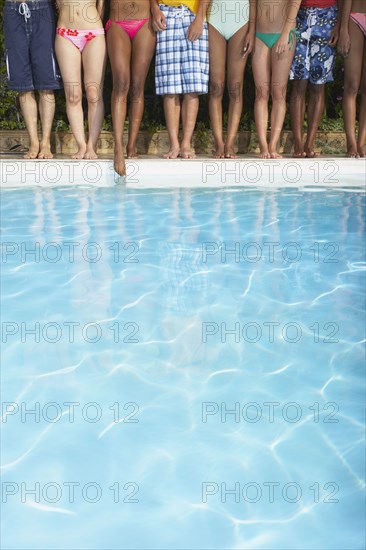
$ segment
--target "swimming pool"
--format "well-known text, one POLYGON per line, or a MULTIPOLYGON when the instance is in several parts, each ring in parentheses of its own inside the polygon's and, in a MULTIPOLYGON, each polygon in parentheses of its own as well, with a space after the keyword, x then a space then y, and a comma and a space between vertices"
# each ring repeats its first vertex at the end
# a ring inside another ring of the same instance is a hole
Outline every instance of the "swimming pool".
POLYGON ((108 188, 32 188, 3 190, 1 207, 3 224, 2 265, 3 272, 2 323, 3 368, 2 547, 9 549, 357 549, 364 548, 364 436, 365 196, 361 191, 323 190, 193 189, 137 190, 119 186, 108 188))

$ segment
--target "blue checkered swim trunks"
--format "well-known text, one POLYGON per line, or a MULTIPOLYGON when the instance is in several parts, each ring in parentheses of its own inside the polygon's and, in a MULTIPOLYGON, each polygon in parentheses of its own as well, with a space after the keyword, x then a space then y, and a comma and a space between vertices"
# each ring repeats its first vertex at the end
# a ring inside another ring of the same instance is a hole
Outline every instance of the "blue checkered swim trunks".
POLYGON ((160 4, 159 6, 166 18, 167 30, 157 33, 157 42, 155 64, 155 75, 156 93, 159 95, 197 93, 201 94, 208 93, 209 68, 208 28, 205 21, 203 33, 199 39, 193 42, 187 40, 186 35, 189 27, 196 17, 186 6, 173 7, 160 4))
POLYGON ((333 80, 333 71, 336 59, 336 49, 328 44, 332 31, 337 22, 337 17, 338 10, 336 6, 326 9, 314 8, 300 8, 297 17, 297 34, 298 36, 295 53, 290 73, 290 80, 308 80, 313 84, 324 84, 333 80))

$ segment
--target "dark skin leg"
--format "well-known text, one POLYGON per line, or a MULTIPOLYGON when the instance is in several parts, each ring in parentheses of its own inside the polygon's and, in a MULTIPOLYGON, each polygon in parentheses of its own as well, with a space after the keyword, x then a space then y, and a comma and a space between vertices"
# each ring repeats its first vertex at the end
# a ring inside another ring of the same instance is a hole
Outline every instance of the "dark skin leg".
POLYGON ((156 41, 156 35, 151 29, 148 21, 138 32, 133 39, 132 44, 131 69, 130 105, 129 120, 129 135, 127 147, 127 158, 137 158, 137 149, 136 144, 139 130, 144 110, 144 91, 145 83, 152 58, 154 54, 156 41))
POLYGON ((320 85, 309 84, 309 101, 307 113, 308 127, 307 136, 304 149, 307 158, 313 158, 317 156, 314 150, 314 144, 319 125, 324 109, 324 100, 325 84, 320 85))
POLYGON ((343 110, 344 125, 347 142, 347 157, 353 158, 359 156, 355 133, 356 117, 356 100, 358 92, 360 88, 362 69, 362 65, 359 61, 363 55, 365 41, 363 33, 351 19, 349 22, 349 30, 351 45, 348 55, 344 60, 344 77, 343 110))
POLYGON ((124 125, 126 117, 127 103, 127 98, 130 86, 131 42, 126 32, 114 23, 107 32, 107 42, 108 52, 112 70, 113 80, 112 103, 111 101, 114 139, 114 170, 121 176, 126 176, 126 169, 124 156, 123 137, 124 125))
POLYGON ((292 90, 290 104, 290 115, 294 144, 294 149, 293 158, 301 158, 305 157, 303 141, 303 130, 306 106, 305 101, 308 80, 294 80, 292 86, 292 90))
POLYGON ((363 60, 363 64, 361 80, 361 97, 360 106, 359 123, 359 127, 357 147, 358 153, 361 158, 365 157, 366 130, 366 40, 364 40, 363 60))

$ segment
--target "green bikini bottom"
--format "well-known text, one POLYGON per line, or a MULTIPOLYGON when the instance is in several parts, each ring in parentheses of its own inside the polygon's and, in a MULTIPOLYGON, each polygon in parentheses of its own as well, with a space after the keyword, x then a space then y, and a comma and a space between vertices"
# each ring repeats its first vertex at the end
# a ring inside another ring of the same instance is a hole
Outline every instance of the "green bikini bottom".
MULTIPOLYGON (((274 48, 273 47, 276 43, 281 35, 281 33, 266 33, 256 32, 256 37, 257 37, 270 49, 274 48)), ((296 41, 297 36, 296 32, 296 28, 294 28, 290 30, 288 43, 290 44, 290 49, 292 49, 296 41)))

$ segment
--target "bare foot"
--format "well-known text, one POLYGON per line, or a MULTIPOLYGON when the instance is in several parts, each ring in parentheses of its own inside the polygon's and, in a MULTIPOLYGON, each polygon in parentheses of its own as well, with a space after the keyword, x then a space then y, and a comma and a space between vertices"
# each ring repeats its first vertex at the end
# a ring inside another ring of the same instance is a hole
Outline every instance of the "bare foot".
POLYGON ((181 153, 181 158, 186 159, 195 159, 196 157, 195 152, 190 148, 182 148, 181 153))
POLYGON ((92 146, 87 146, 86 151, 83 158, 87 160, 93 160, 98 158, 98 156, 92 146))
POLYGON ((127 158, 130 159, 138 159, 139 157, 138 153, 137 152, 137 148, 135 147, 127 147, 127 158))
POLYGON ((268 150, 264 151, 261 151, 259 155, 259 157, 263 159, 267 159, 271 158, 270 154, 268 150))
POLYGON ((362 145, 358 145, 357 147, 358 155, 360 158, 364 158, 365 156, 365 150, 363 146, 362 145))
POLYGON ((270 153, 270 158, 275 159, 283 158, 282 155, 281 155, 275 151, 271 152, 270 153))
POLYGON ((39 151, 39 143, 35 143, 37 144, 31 144, 28 150, 24 155, 23 158, 26 159, 33 159, 37 158, 39 151))
POLYGON ((125 162, 124 155, 122 150, 115 150, 114 157, 114 169, 116 173, 120 176, 126 176, 126 167, 125 162))
POLYGON ((347 151, 346 156, 348 158, 359 158, 359 154, 357 150, 352 150, 354 149, 347 151))
POLYGON ((224 157, 224 145, 220 146, 215 147, 215 148, 212 152, 213 159, 214 158, 219 159, 223 159, 224 157))
POLYGON ((234 148, 230 146, 226 146, 225 149, 225 158, 228 159, 236 159, 237 157, 233 149, 234 148))
POLYGON ((43 144, 41 142, 40 149, 38 156, 39 159, 52 159, 53 157, 53 155, 50 148, 50 144, 49 143, 43 144))
POLYGON ((306 158, 315 158, 319 156, 319 154, 312 149, 305 149, 306 158))
POLYGON ((83 159, 86 152, 86 146, 85 144, 81 146, 80 146, 77 152, 70 157, 73 159, 83 159))
POLYGON ((306 153, 302 150, 301 151, 297 151, 295 150, 292 155, 292 158, 304 158, 306 157, 306 153))
POLYGON ((172 147, 167 153, 163 155, 163 158, 168 159, 177 159, 180 155, 180 148, 178 147, 172 147))

